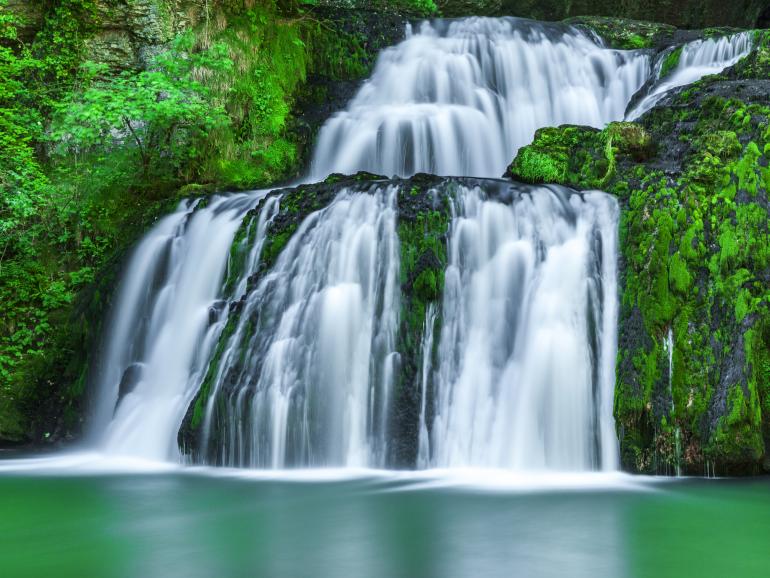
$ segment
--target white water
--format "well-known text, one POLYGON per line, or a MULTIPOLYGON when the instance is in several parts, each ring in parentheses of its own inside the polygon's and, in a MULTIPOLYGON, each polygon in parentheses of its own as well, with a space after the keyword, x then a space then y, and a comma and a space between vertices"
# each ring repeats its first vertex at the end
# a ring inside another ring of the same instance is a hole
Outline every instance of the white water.
POLYGON ((393 188, 388 187, 373 194, 341 193, 330 206, 304 221, 271 270, 249 296, 232 338, 228 341, 207 410, 204 452, 212 462, 224 465, 282 468, 288 465, 382 466, 387 442, 387 412, 391 395, 398 314, 398 246, 393 188))
POLYGON ((543 188, 524 195, 511 206, 485 200, 481 190, 467 190, 458 200, 457 215, 452 226, 449 266, 446 275, 437 382, 436 418, 431 433, 431 464, 442 467, 466 467, 471 466, 570 470, 615 469, 617 448, 612 413, 616 343, 615 329, 617 312, 616 239, 618 208, 613 198, 597 192, 580 196, 543 188))
MULTIPOLYGON (((229 317, 228 303, 247 296, 220 363, 213 364, 212 393, 204 408, 202 460, 216 464, 261 467, 311 466, 382 467, 388 454, 388 417, 394 394, 395 336, 399 321, 397 210, 391 188, 375 191, 348 191, 302 224, 271 271, 261 271, 259 259, 268 225, 278 210, 279 197, 268 198, 254 219, 254 231, 237 249, 248 252, 245 270, 227 291, 222 286, 233 237, 243 217, 266 193, 252 193, 213 199, 208 207, 193 211, 188 203, 158 224, 137 247, 121 286, 97 381, 99 397, 91 429, 107 454, 178 461, 177 431, 211 364, 213 352, 229 317)), ((542 188, 509 205, 484 199, 483 191, 460 190, 450 244, 451 260, 441 312, 429 307, 419 382, 419 467, 493 466, 514 469, 613 469, 618 457, 612 415, 617 302, 615 250, 616 206, 609 197, 596 193, 580 197, 542 188), (436 367, 432 367, 432 314, 443 317, 436 367)), ((540 126, 570 123, 600 126, 621 118, 629 100, 650 74, 649 58, 644 54, 603 49, 577 30, 508 19, 472 19, 422 25, 418 33, 383 53, 375 72, 350 105, 322 128, 312 167, 316 179, 330 173, 359 171, 406 175, 419 172, 497 176, 540 126)), ((682 55, 683 73, 708 61, 706 49, 682 55)))
POLYGON ((422 337, 421 367, 419 376, 420 394, 420 411, 417 459, 417 467, 424 470, 431 465, 430 449, 430 435, 428 429, 427 407, 429 398, 428 386, 431 379, 432 359, 434 344, 434 337, 437 314, 435 304, 431 303, 427 308, 423 338, 422 337))
MULTIPOLYGON (((626 116, 627 120, 635 120, 655 106, 672 89, 693 83, 708 75, 720 73, 725 69, 735 64, 749 53, 752 47, 752 40, 751 33, 746 32, 727 37, 721 37, 716 39, 698 40, 683 46, 678 65, 663 78, 656 82, 649 94, 636 105, 626 116)), ((657 74, 660 74, 662 60, 657 65, 657 74)))
POLYGON ((500 177, 520 147, 530 142, 537 128, 567 123, 602 127, 611 121, 622 119, 628 102, 650 75, 650 59, 646 54, 605 49, 577 29, 513 19, 470 18, 464 20, 423 23, 416 34, 409 34, 407 40, 383 53, 372 76, 348 106, 328 121, 320 132, 312 166, 313 175, 317 181, 334 172, 349 174, 363 169, 377 174, 407 176, 422 172, 445 175, 500 177))
MULTIPOLYGON (((670 325, 664 341, 664 348, 668 355, 668 378, 669 394, 671 398, 670 409, 670 420, 675 421, 675 402, 673 392, 674 361, 673 357, 674 349, 674 342, 673 329, 670 325)), ((681 476, 681 429, 678 425, 674 425, 675 443, 675 473, 677 477, 681 476)))
POLYGON ((214 197, 206 209, 195 210, 194 205, 186 202, 172 215, 162 220, 144 239, 137 248, 128 266, 115 308, 106 353, 101 361, 97 387, 100 394, 93 422, 94 430, 106 452, 152 459, 167 459, 177 457, 176 434, 188 406, 198 387, 211 350, 222 328, 222 318, 212 308, 221 291, 221 281, 227 262, 227 255, 242 214, 257 201, 258 195, 236 195, 229 197, 214 197), (119 383, 132 385, 119 399, 119 383))

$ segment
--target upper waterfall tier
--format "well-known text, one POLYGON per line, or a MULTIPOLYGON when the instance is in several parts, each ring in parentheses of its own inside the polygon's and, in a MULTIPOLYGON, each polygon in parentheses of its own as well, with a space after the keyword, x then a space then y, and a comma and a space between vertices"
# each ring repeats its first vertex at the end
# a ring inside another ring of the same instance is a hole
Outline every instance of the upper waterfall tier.
POLYGON ((379 174, 406 176, 422 172, 444 175, 499 177, 520 147, 530 142, 537 128, 565 124, 580 124, 601 128, 609 122, 622 119, 628 102, 650 76, 651 65, 648 53, 610 50, 599 46, 594 39, 574 28, 515 19, 470 18, 465 20, 425 22, 402 43, 383 52, 373 75, 345 110, 332 117, 320 131, 311 171, 315 181, 335 172, 349 174, 362 170, 379 174))

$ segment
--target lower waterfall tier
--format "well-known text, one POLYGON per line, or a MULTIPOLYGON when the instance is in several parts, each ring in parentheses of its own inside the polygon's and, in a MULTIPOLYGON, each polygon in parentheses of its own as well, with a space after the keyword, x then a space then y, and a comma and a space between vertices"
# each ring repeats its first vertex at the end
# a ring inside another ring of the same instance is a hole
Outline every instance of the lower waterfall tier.
POLYGON ((185 205, 151 232, 129 268, 113 326, 109 378, 102 407, 116 409, 103 434, 108 452, 158 458, 177 455, 177 444, 194 462, 241 467, 275 468, 309 466, 489 467, 570 470, 615 469, 617 448, 612 415, 617 309, 616 237, 618 217, 617 201, 602 193, 578 193, 562 187, 533 187, 504 181, 421 176, 393 181, 362 174, 270 193, 213 199, 205 208, 185 205), (169 342, 163 330, 185 319, 186 333, 169 342), (200 226, 220 220, 215 240, 200 226), (133 328, 138 319, 148 319, 151 327, 133 328))

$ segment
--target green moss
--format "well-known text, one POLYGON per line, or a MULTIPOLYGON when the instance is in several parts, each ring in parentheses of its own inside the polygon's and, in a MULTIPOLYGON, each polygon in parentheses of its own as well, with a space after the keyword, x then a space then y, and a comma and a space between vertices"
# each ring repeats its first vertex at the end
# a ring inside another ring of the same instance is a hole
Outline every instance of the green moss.
POLYGON ((242 275, 246 265, 246 261, 251 246, 254 241, 257 225, 257 218, 253 215, 247 215, 243 220, 236 234, 232 243, 228 258, 227 269, 223 293, 227 296, 236 297, 232 295, 235 285, 242 275))
POLYGON ((511 170, 520 181, 535 184, 560 182, 564 180, 567 170, 567 157, 563 153, 555 151, 543 152, 526 146, 517 157, 511 170))
POLYGON ((678 67, 680 60, 682 52, 682 47, 677 47, 668 54, 664 59, 661 66, 660 74, 660 78, 664 78, 670 74, 674 70, 678 67))
POLYGON ((197 433, 203 422, 205 415, 205 408, 212 391, 212 387, 217 376, 225 349, 238 324, 238 315, 231 315, 220 336, 215 350, 205 376, 198 393, 192 404, 192 411, 189 426, 192 431, 197 433))
POLYGON ((615 122, 601 131, 589 128, 566 125, 559 127, 549 127, 538 130, 531 144, 521 148, 506 174, 517 180, 533 184, 548 183, 560 183, 582 188, 603 188, 614 176, 617 162, 627 157, 642 159, 649 157, 654 149, 653 142, 644 128, 635 123, 615 122))
POLYGON ((268 270, 275 264, 280 254, 292 238, 298 227, 298 223, 294 222, 278 230, 269 229, 266 237, 261 259, 263 266, 268 270))
POLYGON ((686 294, 692 285, 692 277, 687 268, 687 265, 681 254, 677 252, 669 259, 669 275, 672 287, 678 292, 686 294))
POLYGON ((765 449, 770 443, 770 318, 766 312, 767 303, 765 305, 765 311, 761 319, 754 328, 747 331, 744 337, 746 356, 750 376, 749 385, 750 391, 756 392, 759 402, 759 408, 762 434, 765 442, 765 449))
MULTIPOLYGON (((398 233, 401 251, 400 270, 402 301, 401 313, 402 325, 400 341, 403 345, 403 351, 412 351, 419 347, 426 311, 429 304, 439 300, 443 290, 445 269, 447 264, 446 239, 450 221, 448 208, 421 210, 409 218, 402 217, 399 221, 398 233)), ((410 192, 405 192, 411 197, 415 196, 410 192)))
POLYGON ((601 37, 608 46, 612 48, 630 50, 652 48, 664 38, 675 30, 673 26, 627 19, 592 16, 581 16, 564 21, 591 31, 601 37))
MULTIPOLYGON (((436 14, 438 10, 436 3, 432 0, 343 0, 339 3, 342 7, 357 10, 363 10, 380 11, 386 13, 394 12, 416 17, 428 17, 436 14)), ((315 0, 299 0, 300 5, 313 6, 324 3, 323 1, 315 0)), ((334 6, 335 2, 325 2, 334 6)))
POLYGON ((318 23, 310 32, 308 36, 312 53, 312 68, 315 74, 323 75, 334 80, 345 80, 363 78, 371 74, 375 61, 372 52, 367 48, 369 40, 362 32, 353 33, 331 28, 323 23, 318 23))
POLYGON ((748 400, 742 387, 736 385, 730 390, 727 402, 728 413, 720 418, 717 429, 705 451, 706 455, 711 459, 717 462, 746 462, 750 464, 760 461, 764 453, 764 445, 762 437, 758 401, 755 392, 750 392, 748 400))

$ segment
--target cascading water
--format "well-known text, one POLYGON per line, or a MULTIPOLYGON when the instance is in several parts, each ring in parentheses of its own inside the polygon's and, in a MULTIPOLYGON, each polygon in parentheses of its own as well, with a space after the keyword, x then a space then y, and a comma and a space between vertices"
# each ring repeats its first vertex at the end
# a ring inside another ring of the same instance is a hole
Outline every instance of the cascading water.
MULTIPOLYGON (((670 405, 670 418, 674 421, 676 410, 673 389, 674 367, 674 338, 673 329, 670 325, 668 331, 663 343, 664 348, 668 355, 668 380, 669 394, 671 398, 670 405)), ((681 429, 678 425, 674 424, 674 447, 675 453, 674 457, 675 461, 674 467, 676 476, 681 476, 681 429)))
POLYGON ((446 275, 436 382, 436 415, 432 430, 431 464, 439 466, 490 466, 520 469, 613 469, 616 465, 616 441, 612 416, 617 309, 616 238, 618 207, 613 198, 601 193, 570 195, 559 189, 542 189, 521 196, 510 206, 486 199, 480 190, 466 190, 458 199, 450 240, 450 260, 446 275))
POLYGON ((246 300, 236 328, 219 361, 204 428, 204 452, 217 464, 277 468, 289 465, 383 465, 387 438, 387 413, 392 385, 398 305, 398 246, 393 187, 386 187, 368 195, 355 191, 340 193, 330 206, 306 219, 295 233, 270 272, 266 274, 246 300))
POLYGON ((377 174, 408 176, 421 172, 445 175, 499 177, 520 147, 530 142, 537 128, 567 123, 602 127, 609 122, 622 119, 628 102, 650 75, 650 58, 646 53, 608 50, 577 29, 514 19, 473 18, 456 21, 424 22, 416 34, 409 34, 406 41, 383 52, 373 75, 346 109, 329 120, 320 132, 311 171, 317 181, 334 172, 349 174, 363 169, 377 174))
POLYGON ((100 396, 92 423, 107 452, 153 459, 166 459, 179 455, 175 443, 176 433, 189 403, 196 392, 213 346, 222 328, 222 315, 213 308, 221 290, 221 281, 227 262, 227 255, 243 214, 258 201, 259 195, 236 195, 228 197, 214 197, 206 208, 197 209, 194 203, 184 202, 174 214, 162 220, 138 246, 129 264, 116 304, 106 352, 99 367, 98 385, 100 396))
POLYGON ((422 469, 427 468, 431 465, 430 446, 430 436, 428 428, 428 422, 427 405, 430 398, 428 394, 428 388, 431 378, 432 359, 437 312, 435 304, 431 303, 428 307, 426 314, 424 333, 422 339, 421 366, 419 378, 420 394, 421 398, 417 455, 417 467, 422 469))
MULTIPOLYGON (((405 386, 412 388, 420 408, 415 414, 415 464, 420 467, 489 466, 512 468, 612 469, 618 460, 612 413, 616 336, 616 202, 602 193, 570 194, 567 189, 505 185, 514 193, 505 200, 485 192, 484 180, 474 186, 453 184, 446 196, 453 203, 443 301, 427 306, 418 372, 407 386, 402 381, 399 343, 401 295, 398 184, 376 183, 342 191, 331 203, 282 233, 291 238, 268 271, 262 253, 271 225, 281 214, 281 194, 261 192, 213 198, 205 208, 186 203, 158 224, 137 247, 122 283, 100 368, 93 431, 107 452, 159 459, 180 459, 178 441, 195 428, 194 458, 205 463, 253 467, 389 465, 393 405, 405 386)), ((568 123, 600 126, 621 118, 630 100, 651 73, 648 53, 608 50, 574 28, 510 19, 473 19, 424 23, 417 34, 383 53, 374 74, 351 103, 322 128, 312 165, 313 181, 333 172, 410 175, 419 172, 496 177, 540 126, 568 123)), ((727 48, 685 47, 677 75, 717 59, 721 68, 746 48, 732 38, 727 48)))
MULTIPOLYGON (((663 78, 658 80, 652 87, 648 95, 629 111, 626 116, 627 120, 635 120, 652 108, 672 89, 693 83, 710 74, 717 74, 736 63, 750 52, 752 45, 751 33, 745 32, 726 37, 695 41, 682 47, 677 66, 663 78)), ((662 68, 662 59, 657 66, 656 74, 660 75, 662 68)))

